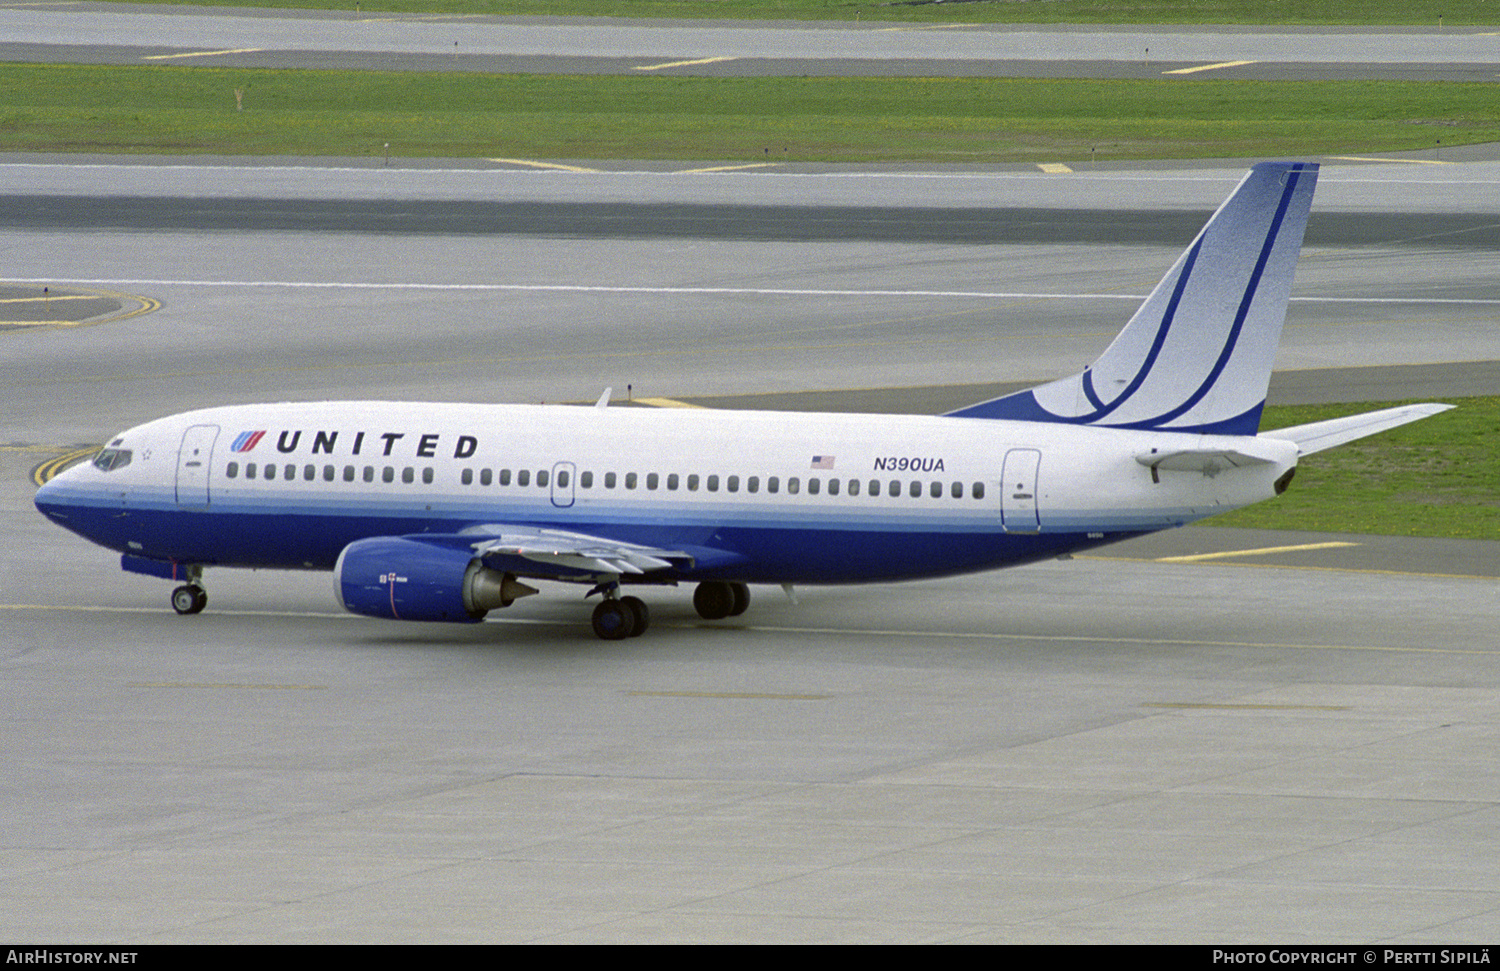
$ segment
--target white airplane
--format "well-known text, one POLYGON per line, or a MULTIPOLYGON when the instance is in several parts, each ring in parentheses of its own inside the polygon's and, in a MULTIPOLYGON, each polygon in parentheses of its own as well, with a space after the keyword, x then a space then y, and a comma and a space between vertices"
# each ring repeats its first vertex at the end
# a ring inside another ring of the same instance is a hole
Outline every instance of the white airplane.
POLYGON ((626 586, 695 582, 695 609, 710 620, 744 612, 750 584, 881 583, 986 570, 1051 558, 1183 524, 1270 498, 1287 488, 1299 457, 1437 413, 1450 405, 1420 404, 1257 434, 1317 175, 1315 163, 1264 163, 1251 170, 1099 359, 1081 374, 936 417, 609 408, 607 390, 594 407, 374 402, 283 403, 211 408, 160 419, 118 434, 95 457, 44 484, 34 502, 48 519, 121 555, 124 570, 181 581, 170 601, 184 615, 204 609, 203 570, 213 566, 333 570, 338 599, 351 612, 389 619, 470 622, 537 590, 524 580, 578 582, 603 595, 591 618, 597 636, 612 640, 643 633, 650 611, 626 586))

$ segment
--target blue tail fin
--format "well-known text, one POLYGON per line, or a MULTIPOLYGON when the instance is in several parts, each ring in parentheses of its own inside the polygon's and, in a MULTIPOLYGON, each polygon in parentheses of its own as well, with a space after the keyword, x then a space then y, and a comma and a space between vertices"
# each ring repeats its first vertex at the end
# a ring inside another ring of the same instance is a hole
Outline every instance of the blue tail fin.
POLYGON ((1316 163, 1256 164, 1222 205, 1102 356, 1081 374, 951 412, 951 416, 1055 422, 1138 429, 1252 435, 1257 432, 1317 178, 1316 163))

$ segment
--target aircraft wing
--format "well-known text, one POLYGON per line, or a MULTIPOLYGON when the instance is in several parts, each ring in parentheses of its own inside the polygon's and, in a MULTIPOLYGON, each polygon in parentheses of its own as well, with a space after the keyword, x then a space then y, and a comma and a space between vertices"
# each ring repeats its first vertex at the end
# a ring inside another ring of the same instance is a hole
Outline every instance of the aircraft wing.
POLYGON ((488 566, 525 576, 567 580, 596 580, 607 577, 638 576, 673 568, 692 568, 696 558, 686 551, 665 549, 566 531, 505 524, 485 524, 465 531, 464 535, 472 549, 488 566))
POLYGON ((1259 437, 1295 442, 1301 455, 1308 455, 1449 410, 1455 406, 1438 403, 1426 403, 1401 406, 1319 422, 1261 432, 1259 437))

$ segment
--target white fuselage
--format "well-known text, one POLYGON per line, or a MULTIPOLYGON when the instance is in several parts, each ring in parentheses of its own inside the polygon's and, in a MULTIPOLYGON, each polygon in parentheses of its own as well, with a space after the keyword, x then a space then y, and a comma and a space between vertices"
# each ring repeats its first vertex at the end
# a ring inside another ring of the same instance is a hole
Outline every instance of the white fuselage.
POLYGON ((115 459, 74 468, 42 488, 37 505, 60 524, 126 555, 189 564, 329 569, 347 543, 371 536, 478 532, 510 526, 562 529, 615 540, 693 550, 697 565, 657 579, 716 577, 753 582, 862 582, 949 574, 1024 562, 1180 524, 1268 498, 1277 479, 1296 463, 1295 445, 1258 438, 1118 430, 1061 424, 960 418, 558 406, 333 402, 221 407, 177 415, 125 431, 107 447, 115 459), (1249 442, 1267 459, 1225 472, 1153 470, 1137 458, 1147 452, 1244 450, 1249 442))

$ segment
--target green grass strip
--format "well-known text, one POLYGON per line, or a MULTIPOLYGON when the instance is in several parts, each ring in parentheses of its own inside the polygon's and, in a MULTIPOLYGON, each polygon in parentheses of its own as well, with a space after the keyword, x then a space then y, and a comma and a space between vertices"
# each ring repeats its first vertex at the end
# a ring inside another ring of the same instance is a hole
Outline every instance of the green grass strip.
POLYGON ((1435 82, 1241 82, 1217 80, 1106 80, 561 76, 69 65, 0 64, 0 151, 380 156, 388 142, 393 156, 840 161, 1018 162, 1232 156, 1273 157, 1427 149, 1448 145, 1500 141, 1500 102, 1489 85, 1435 82))
MULTIPOLYGON (((383 13, 560 16, 769 20, 888 21, 923 23, 1056 23, 1137 25, 1156 24, 1337 25, 1411 25, 1456 27, 1500 23, 1495 0, 1124 0, 978 0, 974 2, 854 2, 850 0, 373 0, 359 4, 361 14, 377 16, 383 13)), ((265 0, 251 5, 239 0, 147 0, 164 3, 188 2, 206 6, 247 6, 352 11, 356 5, 352 0, 265 0)))
MULTIPOLYGON (((1456 409, 1393 430, 1303 458, 1288 492, 1274 500, 1206 521, 1213 525, 1297 530, 1500 540, 1500 397, 1453 398, 1456 409)), ((1394 403, 1267 407, 1262 428, 1284 427, 1389 407, 1394 403)))

